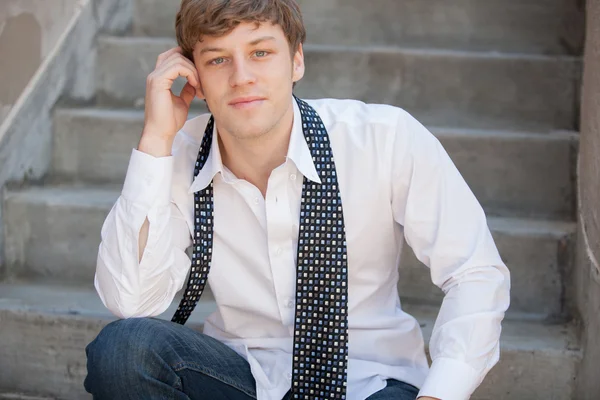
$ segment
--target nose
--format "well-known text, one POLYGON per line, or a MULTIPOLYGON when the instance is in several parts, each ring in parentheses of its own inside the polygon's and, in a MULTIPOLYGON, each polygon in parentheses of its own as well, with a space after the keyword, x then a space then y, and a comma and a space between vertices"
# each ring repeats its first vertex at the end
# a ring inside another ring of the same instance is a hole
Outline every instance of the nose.
POLYGON ((249 64, 249 61, 241 58, 237 58, 232 64, 232 69, 230 79, 230 83, 231 87, 235 87, 250 84, 255 82, 256 78, 249 64))

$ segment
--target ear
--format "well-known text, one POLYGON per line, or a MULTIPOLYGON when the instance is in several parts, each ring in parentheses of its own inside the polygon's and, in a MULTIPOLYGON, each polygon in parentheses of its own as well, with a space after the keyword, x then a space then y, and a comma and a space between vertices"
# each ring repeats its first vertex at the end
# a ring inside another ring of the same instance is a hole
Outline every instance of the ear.
POLYGON ((292 78, 293 82, 297 82, 304 76, 305 68, 303 50, 302 44, 299 44, 298 50, 295 53, 292 61, 293 65, 293 71, 292 78))

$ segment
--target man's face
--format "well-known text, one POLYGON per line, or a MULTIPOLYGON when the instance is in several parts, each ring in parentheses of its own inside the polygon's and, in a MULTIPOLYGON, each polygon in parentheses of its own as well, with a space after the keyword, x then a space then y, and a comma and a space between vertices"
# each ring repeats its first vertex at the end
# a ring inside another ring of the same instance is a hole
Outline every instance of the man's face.
POLYGON ((205 36, 202 41, 197 43, 193 53, 195 64, 198 71, 207 103, 221 133, 227 133, 239 139, 254 138, 259 137, 273 130, 287 112, 291 112, 292 84, 302 78, 304 71, 302 45, 292 58, 289 45, 281 27, 270 23, 262 23, 257 27, 255 23, 242 23, 227 35, 220 37, 205 36))

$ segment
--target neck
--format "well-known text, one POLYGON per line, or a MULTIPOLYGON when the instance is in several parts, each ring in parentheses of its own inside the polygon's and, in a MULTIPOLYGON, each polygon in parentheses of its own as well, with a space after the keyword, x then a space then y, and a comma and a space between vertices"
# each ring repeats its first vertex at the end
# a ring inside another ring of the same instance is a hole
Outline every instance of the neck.
POLYGON ((289 145, 294 116, 293 106, 291 102, 290 107, 278 123, 269 131, 255 138, 241 139, 228 134, 218 134, 219 146, 223 164, 238 178, 246 180, 257 187, 265 198, 269 179, 271 172, 285 161, 289 145))

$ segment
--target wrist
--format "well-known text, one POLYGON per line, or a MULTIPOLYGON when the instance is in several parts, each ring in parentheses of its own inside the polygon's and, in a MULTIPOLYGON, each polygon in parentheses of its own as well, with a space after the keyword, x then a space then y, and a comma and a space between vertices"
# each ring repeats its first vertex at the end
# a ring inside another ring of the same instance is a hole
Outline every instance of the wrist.
POLYGON ((144 131, 139 142, 137 150, 145 153, 155 157, 164 157, 171 156, 173 142, 174 140, 174 136, 163 136, 144 131))

